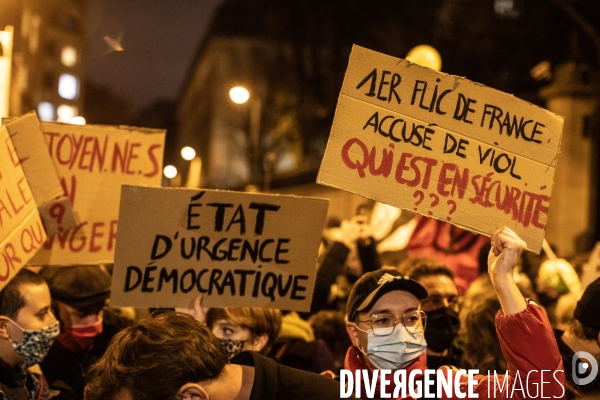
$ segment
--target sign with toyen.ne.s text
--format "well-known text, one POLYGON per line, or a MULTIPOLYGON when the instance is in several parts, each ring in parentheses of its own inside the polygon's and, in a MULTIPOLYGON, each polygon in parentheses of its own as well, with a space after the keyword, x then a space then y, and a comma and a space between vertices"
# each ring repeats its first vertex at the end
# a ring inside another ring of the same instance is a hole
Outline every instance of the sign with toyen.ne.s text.
POLYGON ((239 306, 277 308, 301 311, 309 311, 315 282, 317 254, 328 206, 328 200, 312 198, 196 189, 150 188, 124 185, 122 189, 118 235, 111 293, 111 304, 117 306, 152 307, 187 307, 198 294, 203 294, 203 306, 222 307, 239 306))
POLYGON ((369 197, 382 202, 446 221, 477 233, 489 235, 498 227, 509 226, 527 243, 528 249, 539 253, 542 244, 563 126, 563 118, 513 96, 459 77, 437 72, 406 61, 354 45, 350 58, 325 155, 321 165, 317 182, 369 197))
MULTIPOLYGON (((75 228, 63 231, 48 239, 44 245, 29 263, 35 265, 54 265, 61 266, 81 264, 100 264, 113 262, 118 219, 121 184, 132 184, 154 186, 160 186, 165 134, 165 130, 129 127, 90 125, 81 126, 68 124, 42 122, 42 128, 48 149, 56 167, 65 193, 69 199, 78 222, 75 228)), ((56 212, 53 216, 58 222, 65 216, 56 212)))

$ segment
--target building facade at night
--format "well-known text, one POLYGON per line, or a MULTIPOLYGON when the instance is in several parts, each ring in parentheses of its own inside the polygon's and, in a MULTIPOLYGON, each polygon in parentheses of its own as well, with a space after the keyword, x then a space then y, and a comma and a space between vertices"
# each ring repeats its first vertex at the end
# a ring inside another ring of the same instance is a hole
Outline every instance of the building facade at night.
MULTIPOLYGON (((258 0, 251 3, 235 0, 223 2, 191 66, 180 96, 176 117, 179 126, 177 147, 194 146, 202 161, 202 186, 238 190, 249 183, 283 192, 283 186, 295 186, 314 181, 330 130, 352 43, 403 59, 412 47, 426 43, 438 49, 442 59, 442 72, 457 75, 516 96, 566 117, 547 229, 547 239, 558 246, 564 255, 589 249, 600 237, 600 214, 597 209, 600 180, 598 155, 600 122, 599 79, 600 39, 593 29, 600 20, 600 15, 589 1, 580 2, 576 8, 561 1, 552 3, 514 1, 414 2, 380 1, 375 8, 354 0, 340 2, 258 0), (244 86, 251 94, 246 104, 234 104, 227 95, 232 86, 244 86), (253 151, 257 135, 259 146, 258 156, 253 151), (573 204, 578 204, 578 215, 573 216, 573 204)), ((184 175, 190 167, 174 160, 184 175)), ((319 194, 308 190, 297 194, 319 194)))
POLYGON ((0 27, 13 26, 12 73, 9 107, 9 115, 17 116, 32 110, 36 111, 41 120, 56 120, 68 123, 72 117, 83 115, 82 87, 86 46, 86 0, 19 0, 5 2, 0 17, 0 27))

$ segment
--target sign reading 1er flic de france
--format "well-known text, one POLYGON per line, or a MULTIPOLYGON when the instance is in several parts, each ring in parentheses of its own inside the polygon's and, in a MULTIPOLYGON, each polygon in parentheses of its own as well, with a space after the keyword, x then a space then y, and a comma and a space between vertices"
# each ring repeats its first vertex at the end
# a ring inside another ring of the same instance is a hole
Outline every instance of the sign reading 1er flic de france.
POLYGON ((290 196, 246 193, 198 189, 154 188, 124 185, 122 189, 119 217, 119 231, 116 244, 111 297, 111 304, 117 306, 154 307, 187 307, 199 293, 203 295, 203 306, 224 307, 242 306, 276 308, 303 311, 309 311, 315 282, 317 255, 328 206, 328 200, 290 196))
POLYGON ((490 235, 496 227, 509 226, 527 243, 528 249, 539 253, 543 240, 563 126, 563 117, 510 95, 458 77, 438 72, 409 62, 354 45, 350 58, 327 147, 316 182, 365 196, 382 202, 446 221, 480 234, 490 235))

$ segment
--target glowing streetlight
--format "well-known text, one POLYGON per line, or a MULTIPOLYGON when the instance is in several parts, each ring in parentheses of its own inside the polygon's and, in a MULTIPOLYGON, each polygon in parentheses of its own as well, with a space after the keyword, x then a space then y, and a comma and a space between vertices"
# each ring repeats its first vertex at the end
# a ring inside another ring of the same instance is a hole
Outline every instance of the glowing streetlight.
POLYGON ((262 180, 261 162, 261 147, 260 130, 262 103, 260 97, 255 92, 250 100, 250 93, 245 87, 237 86, 230 89, 229 94, 230 98, 234 103, 241 104, 249 102, 250 120, 249 134, 250 142, 250 159, 249 157, 250 165, 251 179, 255 185, 262 180))
POLYGON ((229 94, 230 97, 233 102, 238 104, 242 104, 248 101, 250 96, 250 94, 248 90, 242 87, 238 86, 237 86, 230 89, 229 94))
POLYGON ((427 45, 418 45, 409 51, 405 59, 411 62, 437 71, 441 70, 442 61, 439 53, 434 47, 427 45))
POLYGON ((181 155, 184 160, 189 161, 193 160, 196 156, 196 152, 192 147, 186 146, 181 149, 181 155))
POLYGON ((177 169, 175 166, 171 165, 166 165, 163 170, 163 174, 168 178, 171 179, 177 176, 177 169))

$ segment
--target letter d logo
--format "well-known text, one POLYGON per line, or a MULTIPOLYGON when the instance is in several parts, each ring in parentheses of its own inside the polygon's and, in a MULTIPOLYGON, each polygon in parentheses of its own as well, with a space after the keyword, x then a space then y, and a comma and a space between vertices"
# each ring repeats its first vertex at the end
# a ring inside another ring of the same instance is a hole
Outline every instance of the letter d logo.
POLYGON ((592 382, 596 377, 598 373, 598 364, 594 357, 590 354, 583 351, 579 351, 573 355, 572 364, 572 375, 574 383, 581 386, 586 385, 592 382), (585 378, 581 377, 587 375, 585 378))

